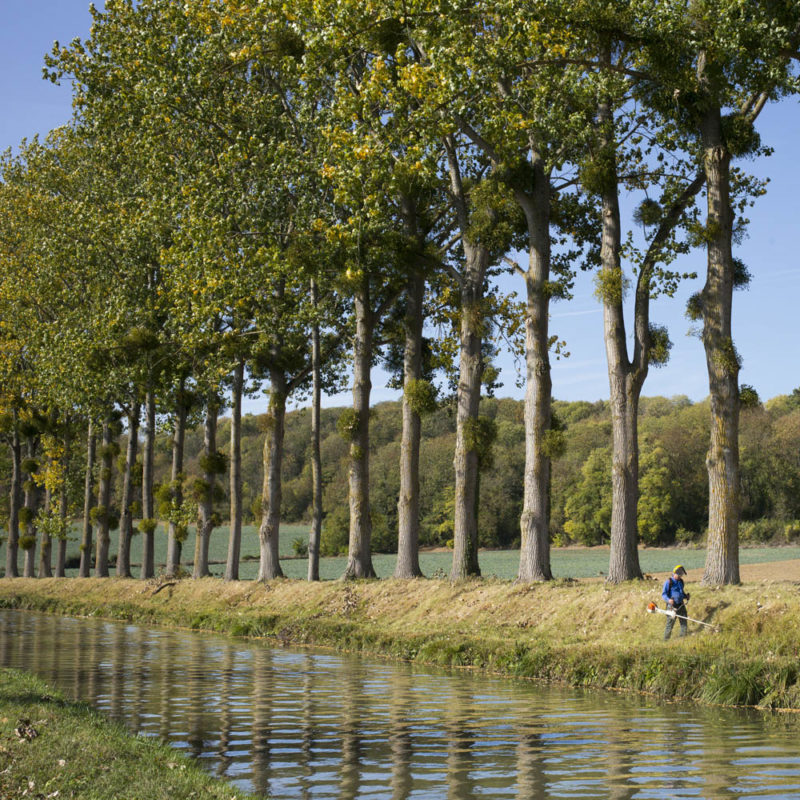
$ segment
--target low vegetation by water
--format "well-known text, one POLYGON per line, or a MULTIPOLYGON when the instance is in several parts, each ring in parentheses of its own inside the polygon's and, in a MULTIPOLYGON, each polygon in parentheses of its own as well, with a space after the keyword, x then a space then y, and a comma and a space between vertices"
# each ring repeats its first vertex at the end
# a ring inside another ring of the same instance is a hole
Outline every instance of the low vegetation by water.
POLYGON ((290 581, 224 583, 214 579, 142 582, 125 580, 8 580, 0 583, 0 605, 80 615, 89 615, 266 638, 274 644, 327 646, 427 664, 477 668, 498 673, 575 686, 644 692, 668 699, 690 699, 709 703, 800 709, 800 591, 792 581, 767 581, 735 587, 710 588, 693 584, 689 615, 719 627, 717 631, 690 622, 690 636, 662 642, 664 616, 647 613, 648 601, 659 601, 661 581, 656 579, 614 586, 601 582, 562 580, 546 584, 520 585, 490 578, 454 584, 440 580, 305 583, 290 581))
POLYGON ((201 797, 211 800, 245 800, 248 796, 226 783, 208 776, 197 764, 156 740, 131 736, 121 725, 108 721, 85 704, 71 702, 33 676, 3 668, 0 672, 0 798, 81 798, 85 800, 176 800, 201 797))

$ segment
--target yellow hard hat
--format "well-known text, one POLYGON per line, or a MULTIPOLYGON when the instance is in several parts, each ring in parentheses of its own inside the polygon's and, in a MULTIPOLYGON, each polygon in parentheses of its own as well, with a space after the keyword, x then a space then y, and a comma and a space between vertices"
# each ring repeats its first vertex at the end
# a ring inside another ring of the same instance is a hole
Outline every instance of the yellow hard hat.
POLYGON ((673 569, 673 574, 680 574, 681 572, 686 575, 686 570, 683 565, 678 564, 680 565, 676 565, 673 569))

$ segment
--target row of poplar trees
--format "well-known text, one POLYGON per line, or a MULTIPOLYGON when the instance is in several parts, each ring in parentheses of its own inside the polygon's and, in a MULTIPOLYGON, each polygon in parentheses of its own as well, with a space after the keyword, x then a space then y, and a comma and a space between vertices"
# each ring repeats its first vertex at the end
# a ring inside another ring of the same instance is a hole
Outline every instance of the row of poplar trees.
POLYGON ((603 309, 613 427, 613 503, 609 581, 641 578, 637 550, 638 402, 649 367, 669 357, 669 335, 649 319, 649 301, 681 281, 674 261, 694 248, 707 252, 706 283, 688 305, 706 352, 711 404, 710 442, 707 459, 710 498, 706 584, 738 583, 740 365, 731 330, 732 292, 749 274, 733 253, 747 207, 764 188, 734 162, 766 153, 754 124, 764 106, 797 90, 800 5, 790 0, 297 0, 108 0, 86 39, 55 47, 45 61, 49 79, 73 81, 75 114, 71 123, 4 156, 0 197, 0 337, 4 423, 13 463, 7 575, 18 574, 19 516, 38 481, 24 481, 24 447, 50 436, 47 458, 28 452, 29 472, 46 474, 41 559, 48 573, 59 470, 77 419, 88 431, 82 574, 89 574, 92 522, 96 523, 96 574, 108 573, 111 469, 121 417, 128 431, 119 526, 118 575, 130 575, 133 475, 141 443, 143 578, 153 574, 155 516, 152 462, 158 419, 170 417, 173 443, 167 570, 176 571, 186 527, 182 438, 197 403, 204 409, 205 449, 194 491, 199 515, 195 575, 205 575, 215 487, 227 466, 215 440, 222 397, 231 396, 231 536, 226 578, 237 578, 241 529, 239 436, 242 398, 250 378, 269 381, 259 580, 278 577, 282 442, 287 398, 311 395, 315 507, 309 551, 309 579, 317 578, 320 524, 319 399, 347 370, 354 403, 338 426, 349 441, 349 554, 345 577, 373 577, 369 491, 370 372, 380 353, 390 353, 401 374, 403 410, 397 577, 418 576, 420 416, 436 402, 431 370, 449 361, 457 400, 453 580, 479 574, 476 521, 480 470, 493 434, 478 410, 482 384, 491 379, 491 343, 504 335, 524 340, 526 453, 519 581, 550 580, 549 512, 551 462, 565 446, 565 435, 551 411, 550 355, 559 344, 548 328, 550 301, 568 297, 576 269, 592 268, 603 309), (504 268, 520 276, 524 302, 501 296, 491 278, 504 268), (620 198, 639 202, 629 227, 623 224, 620 198))

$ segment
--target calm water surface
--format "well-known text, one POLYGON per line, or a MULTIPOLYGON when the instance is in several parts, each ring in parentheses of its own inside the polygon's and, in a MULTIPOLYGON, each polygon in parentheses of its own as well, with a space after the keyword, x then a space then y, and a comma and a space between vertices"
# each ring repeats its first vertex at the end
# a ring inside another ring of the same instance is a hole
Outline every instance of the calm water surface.
POLYGON ((0 666, 31 670, 72 696, 89 702, 136 733, 157 736, 197 758, 210 771, 246 789, 282 798, 697 798, 800 798, 800 719, 652 703, 643 699, 562 691, 468 673, 424 671, 418 668, 310 651, 297 652, 206 635, 0 610, 0 666))

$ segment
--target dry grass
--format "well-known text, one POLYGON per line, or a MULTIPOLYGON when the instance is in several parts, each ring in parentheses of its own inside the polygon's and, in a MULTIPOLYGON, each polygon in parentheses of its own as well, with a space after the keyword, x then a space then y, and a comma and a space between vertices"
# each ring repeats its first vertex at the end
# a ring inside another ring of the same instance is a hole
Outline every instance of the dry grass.
MULTIPOLYGON (((252 582, 225 583, 217 579, 183 580, 168 584, 116 579, 0 580, 0 605, 83 615, 90 615, 264 637, 280 644, 315 644, 429 663, 470 666, 504 673, 587 686, 603 686, 653 692, 671 697, 718 697, 720 688, 707 686, 720 663, 761 674, 765 704, 784 707, 800 706, 800 689, 788 669, 800 656, 800 587, 795 581, 766 578, 736 587, 714 588, 691 584, 690 616, 720 626, 719 634, 690 622, 690 637, 662 642, 664 616, 646 613, 648 601, 660 602, 661 577, 615 586, 594 580, 525 585, 492 579, 456 583, 434 580, 305 583, 280 579, 264 585, 252 582), (693 675, 675 674, 675 666, 691 661, 693 675), (781 697, 775 697, 773 673, 782 675, 781 697)), ((781 575, 790 562, 780 562, 781 575)))

